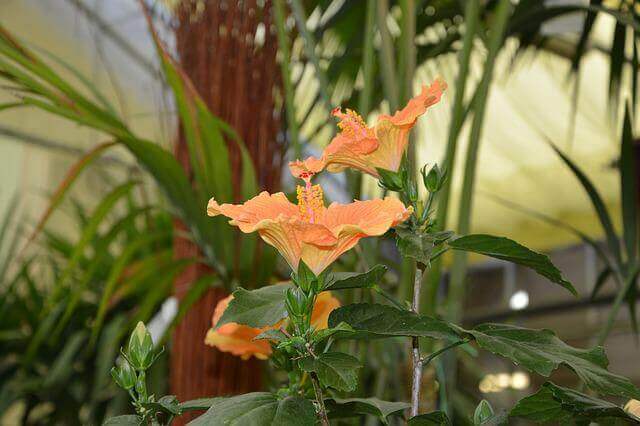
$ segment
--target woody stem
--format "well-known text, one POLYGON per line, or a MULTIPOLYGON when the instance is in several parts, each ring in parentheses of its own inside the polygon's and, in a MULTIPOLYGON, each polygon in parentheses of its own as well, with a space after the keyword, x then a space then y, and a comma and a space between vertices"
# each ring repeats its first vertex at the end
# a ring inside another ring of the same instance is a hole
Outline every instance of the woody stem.
POLYGON ((319 414, 322 426, 330 426, 323 398, 322 390, 316 373, 312 372, 310 375, 319 409, 319 414))
MULTIPOLYGON (((419 408, 423 361, 421 360, 419 337, 412 337, 412 361, 413 365, 412 370, 411 411, 411 417, 418 416, 419 408)), ((413 292, 412 311, 418 315, 423 270, 417 265, 415 275, 413 292)))

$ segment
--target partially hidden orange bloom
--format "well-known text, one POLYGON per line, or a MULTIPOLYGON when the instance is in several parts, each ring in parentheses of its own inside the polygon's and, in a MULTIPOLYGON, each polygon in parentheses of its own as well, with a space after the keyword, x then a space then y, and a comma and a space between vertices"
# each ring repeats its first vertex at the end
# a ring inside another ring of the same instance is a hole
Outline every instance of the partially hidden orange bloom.
POLYGON ((406 220, 412 212, 411 207, 407 208, 397 199, 391 197, 343 204, 333 203, 328 207, 324 206, 322 190, 319 185, 311 185, 310 178, 306 178, 306 185, 297 187, 298 205, 291 203, 282 192, 271 194, 263 192, 241 205, 225 204, 220 205, 212 198, 208 204, 207 211, 209 216, 223 215, 231 219, 229 223, 236 226, 244 233, 258 232, 263 240, 277 249, 293 270, 297 270, 301 258, 317 276, 342 254, 355 246, 362 237, 381 236, 390 228, 406 220))
POLYGON ((338 172, 349 167, 355 168, 375 177, 379 177, 378 168, 397 172, 401 164, 402 158, 407 148, 410 132, 416 123, 418 118, 431 106, 439 102, 444 91, 448 87, 442 79, 437 79, 429 86, 423 86, 421 93, 409 101, 407 105, 393 115, 380 115, 374 127, 368 127, 362 118, 354 111, 348 109, 343 113, 339 107, 331 113, 340 120, 338 124, 340 132, 325 149, 320 159, 311 157, 303 162, 298 161, 290 164, 292 174, 307 172, 316 173, 324 167, 331 172, 338 172))
MULTIPOLYGON (((255 340, 253 339, 265 330, 278 328, 282 326, 282 322, 271 327, 255 328, 235 323, 227 323, 215 330, 215 327, 233 297, 232 294, 217 304, 212 319, 212 327, 207 333, 204 344, 215 347, 222 352, 228 352, 245 360, 253 356, 263 360, 268 358, 272 352, 271 346, 267 340, 255 340)), ((328 317, 331 312, 340 306, 339 300, 332 296, 330 292, 323 292, 317 296, 311 319, 311 325, 316 329, 324 329, 328 327, 328 317)))

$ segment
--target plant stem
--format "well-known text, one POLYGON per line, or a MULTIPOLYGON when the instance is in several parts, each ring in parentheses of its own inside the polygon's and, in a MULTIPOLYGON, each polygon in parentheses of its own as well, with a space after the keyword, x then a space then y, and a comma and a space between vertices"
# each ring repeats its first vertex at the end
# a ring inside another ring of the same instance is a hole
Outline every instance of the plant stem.
POLYGON ((322 390, 318 379, 316 373, 311 373, 310 375, 314 390, 317 402, 318 402, 320 419, 323 426, 330 426, 323 398, 322 390))
POLYGON ((613 275, 620 284, 620 289, 609 312, 606 323, 605 324, 597 339, 596 345, 599 346, 603 345, 611 331, 619 310, 630 287, 634 282, 635 272, 625 279, 620 274, 616 273, 613 275))
POLYGON ((285 107, 290 138, 293 149, 295 159, 301 159, 301 148, 298 135, 298 126, 295 115, 294 94, 294 87, 291 79, 289 42, 285 22, 285 9, 284 0, 275 0, 273 4, 274 10, 274 19, 276 26, 279 49, 281 56, 281 67, 283 86, 285 98, 285 107))
MULTIPOLYGON (((420 343, 418 337, 412 337, 412 350, 413 372, 412 379, 411 402, 411 417, 418 415, 420 398, 420 393, 422 374, 422 368, 423 364, 421 359, 420 350, 420 343)), ((416 268, 414 282, 412 307, 412 311, 417 314, 419 312, 420 296, 423 270, 418 266, 416 268)))

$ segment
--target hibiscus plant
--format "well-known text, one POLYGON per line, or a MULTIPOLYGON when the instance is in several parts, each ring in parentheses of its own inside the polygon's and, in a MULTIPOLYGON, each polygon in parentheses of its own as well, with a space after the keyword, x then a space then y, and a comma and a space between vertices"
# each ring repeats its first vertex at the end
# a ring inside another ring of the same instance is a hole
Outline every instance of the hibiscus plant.
POLYGON ((511 418, 522 418, 537 422, 579 423, 620 421, 637 424, 640 420, 613 403, 597 398, 598 394, 627 399, 640 399, 640 391, 626 378, 607 371, 608 360, 601 346, 583 350, 569 346, 549 330, 529 329, 507 324, 481 324, 469 329, 419 312, 422 276, 433 260, 450 250, 476 253, 527 267, 575 295, 577 291, 547 257, 506 238, 479 234, 459 236, 449 231, 436 231, 434 220, 438 193, 446 178, 446 171, 434 165, 415 174, 406 154, 410 131, 427 108, 438 103, 447 85, 438 79, 394 115, 381 115, 374 127, 369 127, 355 111, 334 111, 340 131, 320 157, 290 163, 290 172, 304 183, 297 187, 297 204, 291 203, 284 194, 263 192, 240 205, 222 204, 211 198, 207 208, 209 216, 225 215, 242 233, 257 233, 266 243, 275 247, 291 268, 291 280, 252 291, 240 288, 218 305, 205 342, 238 356, 269 358, 274 367, 285 372, 286 379, 273 391, 183 402, 170 395, 158 399, 146 393, 145 374, 155 356, 150 336, 139 323, 112 374, 117 384, 130 392, 137 415, 112 418, 107 424, 169 423, 175 416, 191 410, 207 410, 189 424, 198 425, 329 425, 331 419, 373 414, 386 424, 392 416, 404 417, 409 425, 446 425, 451 423, 444 411, 422 413, 419 407, 423 368, 445 352, 470 345, 505 358, 534 373, 548 377, 561 365, 575 372, 584 387, 576 391, 547 381, 536 393, 521 400, 508 412, 497 412, 484 400, 478 405, 473 417, 474 424, 507 424, 511 418), (411 346, 411 401, 383 401, 376 398, 348 398, 357 387, 361 360, 336 348, 340 340, 407 338, 411 346), (399 254, 415 264, 412 300, 397 300, 380 285, 388 268, 377 264, 364 273, 331 272, 331 264, 341 255, 356 246, 361 238, 394 235, 399 254), (339 171, 349 167, 377 178, 387 197, 325 207, 323 190, 311 181, 318 173, 339 171), (386 303, 359 303, 340 306, 333 293, 355 288, 376 293, 386 303), (424 353, 424 339, 430 339, 430 353, 424 353))

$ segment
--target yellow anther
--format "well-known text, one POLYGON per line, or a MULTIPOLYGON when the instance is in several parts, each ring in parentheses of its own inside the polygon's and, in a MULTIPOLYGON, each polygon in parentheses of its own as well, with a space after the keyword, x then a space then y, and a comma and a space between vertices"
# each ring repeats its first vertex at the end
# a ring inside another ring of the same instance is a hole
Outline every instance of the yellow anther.
POLYGON ((362 135, 366 133, 366 124, 363 119, 358 113, 351 109, 347 109, 344 113, 338 109, 333 110, 333 115, 339 118, 338 128, 345 134, 350 136, 354 136, 358 134, 362 135))
POLYGON ((313 224, 319 217, 324 205, 322 188, 318 185, 309 185, 305 187, 301 186, 297 186, 297 193, 298 205, 301 217, 313 224))

